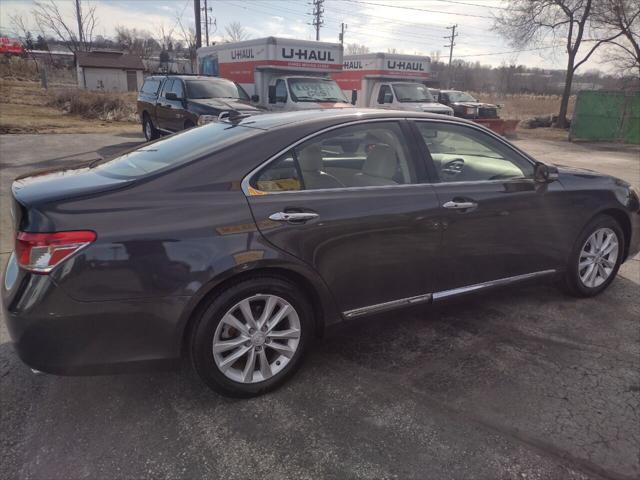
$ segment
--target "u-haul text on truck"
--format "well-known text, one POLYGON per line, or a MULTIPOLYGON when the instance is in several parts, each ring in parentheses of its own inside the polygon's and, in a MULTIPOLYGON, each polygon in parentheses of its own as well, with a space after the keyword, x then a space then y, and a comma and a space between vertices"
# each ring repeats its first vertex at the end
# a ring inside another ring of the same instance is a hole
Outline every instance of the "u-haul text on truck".
POLYGON ((431 112, 452 115, 454 111, 447 106, 437 103, 423 83, 431 78, 431 64, 429 56, 421 56, 379 53, 345 56, 342 71, 332 75, 344 93, 353 100, 356 106, 431 112))
POLYGON ((351 107, 338 85, 330 77, 330 73, 341 71, 343 60, 342 48, 340 44, 269 37, 265 38, 198 48, 197 57, 199 74, 218 76, 238 82, 251 97, 254 103, 270 110, 281 111, 316 108, 336 108, 351 107))

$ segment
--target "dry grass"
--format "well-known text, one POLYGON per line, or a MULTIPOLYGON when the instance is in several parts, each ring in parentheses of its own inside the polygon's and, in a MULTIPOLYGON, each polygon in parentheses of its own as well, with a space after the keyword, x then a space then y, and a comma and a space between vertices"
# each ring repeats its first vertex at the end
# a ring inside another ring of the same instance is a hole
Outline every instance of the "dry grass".
POLYGON ((67 86, 54 84, 46 91, 36 82, 0 79, 0 133, 130 133, 139 131, 135 116, 130 113, 135 111, 135 97, 130 94, 117 94, 118 100, 102 98, 110 94, 97 94, 71 89, 67 86), (70 97, 78 97, 78 101, 72 101, 70 97), (71 113, 72 105, 75 110, 71 113), (129 121, 120 121, 125 118, 129 121))
POLYGON ((52 90, 49 94, 48 105, 59 109, 65 113, 80 116, 87 119, 96 119, 109 121, 137 122, 136 105, 136 93, 110 93, 92 92, 75 89, 65 88, 66 89, 52 90))
MULTIPOLYGON (((0 78, 17 81, 30 81, 39 82, 43 66, 38 67, 33 59, 29 57, 25 58, 17 57, 8 57, 0 56, 0 78)), ((57 83, 75 85, 77 80, 74 68, 62 66, 57 66, 47 65, 47 79, 50 84, 57 83)))
MULTIPOLYGON (((553 115, 557 115, 559 111, 561 97, 557 95, 508 94, 479 93, 472 94, 480 101, 490 103, 504 105, 499 114, 502 118, 523 120, 538 116, 553 115)), ((571 96, 569 103, 568 117, 572 117, 575 104, 575 96, 571 96)))

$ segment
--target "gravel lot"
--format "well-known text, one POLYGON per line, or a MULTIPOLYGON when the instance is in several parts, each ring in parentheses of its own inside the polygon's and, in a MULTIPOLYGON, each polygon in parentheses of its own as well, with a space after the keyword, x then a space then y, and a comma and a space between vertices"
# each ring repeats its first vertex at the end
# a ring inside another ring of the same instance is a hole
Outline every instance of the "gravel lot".
MULTIPOLYGON (((0 478, 66 479, 127 478, 340 478, 635 479, 640 477, 640 259, 629 260, 609 290, 598 298, 577 301, 546 285, 504 290, 443 306, 382 315, 340 327, 315 346, 298 375, 280 391, 258 399, 231 402, 208 391, 188 371, 124 376, 80 377, 34 376, 15 356, 0 318, 0 478)), ((142 141, 138 135, 0 135, 1 198, 0 249, 3 269, 12 244, 7 195, 11 179, 24 172, 114 153, 142 141)), ((607 145, 575 145, 562 142, 525 140, 517 142, 540 159, 609 172, 640 186, 640 149, 607 145)))

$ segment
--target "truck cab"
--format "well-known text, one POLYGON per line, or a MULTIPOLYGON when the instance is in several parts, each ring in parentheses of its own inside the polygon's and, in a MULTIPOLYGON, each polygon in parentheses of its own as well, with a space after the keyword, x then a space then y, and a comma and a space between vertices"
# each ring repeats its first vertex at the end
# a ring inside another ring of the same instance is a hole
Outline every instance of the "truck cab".
POLYGON ((370 97, 367 101, 367 106, 386 109, 417 111, 421 111, 449 115, 453 115, 453 110, 448 106, 438 103, 423 84, 417 82, 403 81, 381 81, 379 82, 374 82, 371 89, 370 97))
MULTIPOLYGON (((352 106, 344 95, 342 91, 334 81, 328 78, 309 76, 275 76, 269 81, 267 93, 268 109, 275 111, 287 111, 320 108, 351 108, 352 106)), ((259 98, 255 100, 259 102, 259 98)))
POLYGON ((429 92, 424 83, 430 81, 431 75, 430 60, 428 56, 405 55, 384 53, 379 53, 345 56, 342 71, 333 73, 332 77, 355 106, 363 108, 379 108, 426 112, 453 115, 453 110, 449 107, 438 103, 429 92))
POLYGON ((236 82, 246 90, 255 106, 273 111, 286 111, 319 108, 351 108, 352 106, 334 80, 330 79, 330 73, 342 69, 342 45, 334 43, 269 37, 202 47, 197 52, 199 74, 222 77, 236 82))

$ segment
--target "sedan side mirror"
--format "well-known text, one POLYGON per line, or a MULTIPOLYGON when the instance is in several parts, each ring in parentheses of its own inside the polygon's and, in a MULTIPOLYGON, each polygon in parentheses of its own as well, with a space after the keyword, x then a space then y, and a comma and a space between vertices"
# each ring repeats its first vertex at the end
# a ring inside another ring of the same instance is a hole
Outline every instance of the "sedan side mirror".
POLYGON ((353 89, 351 93, 351 103, 352 105, 356 105, 357 101, 358 94, 357 90, 353 89))
POLYGON ((258 103, 259 101, 259 96, 256 94, 255 94, 251 96, 251 102, 258 103))
POLYGON ((171 101, 179 100, 179 99, 176 94, 177 93, 172 92, 168 92, 167 94, 166 92, 165 98, 168 100, 173 100, 171 101))
POLYGON ((534 180, 539 183, 550 183, 558 179, 558 169, 554 166, 541 163, 537 163, 534 169, 534 180))
POLYGON ((274 85, 272 85, 268 87, 268 102, 271 104, 275 104, 276 102, 276 90, 274 85))

